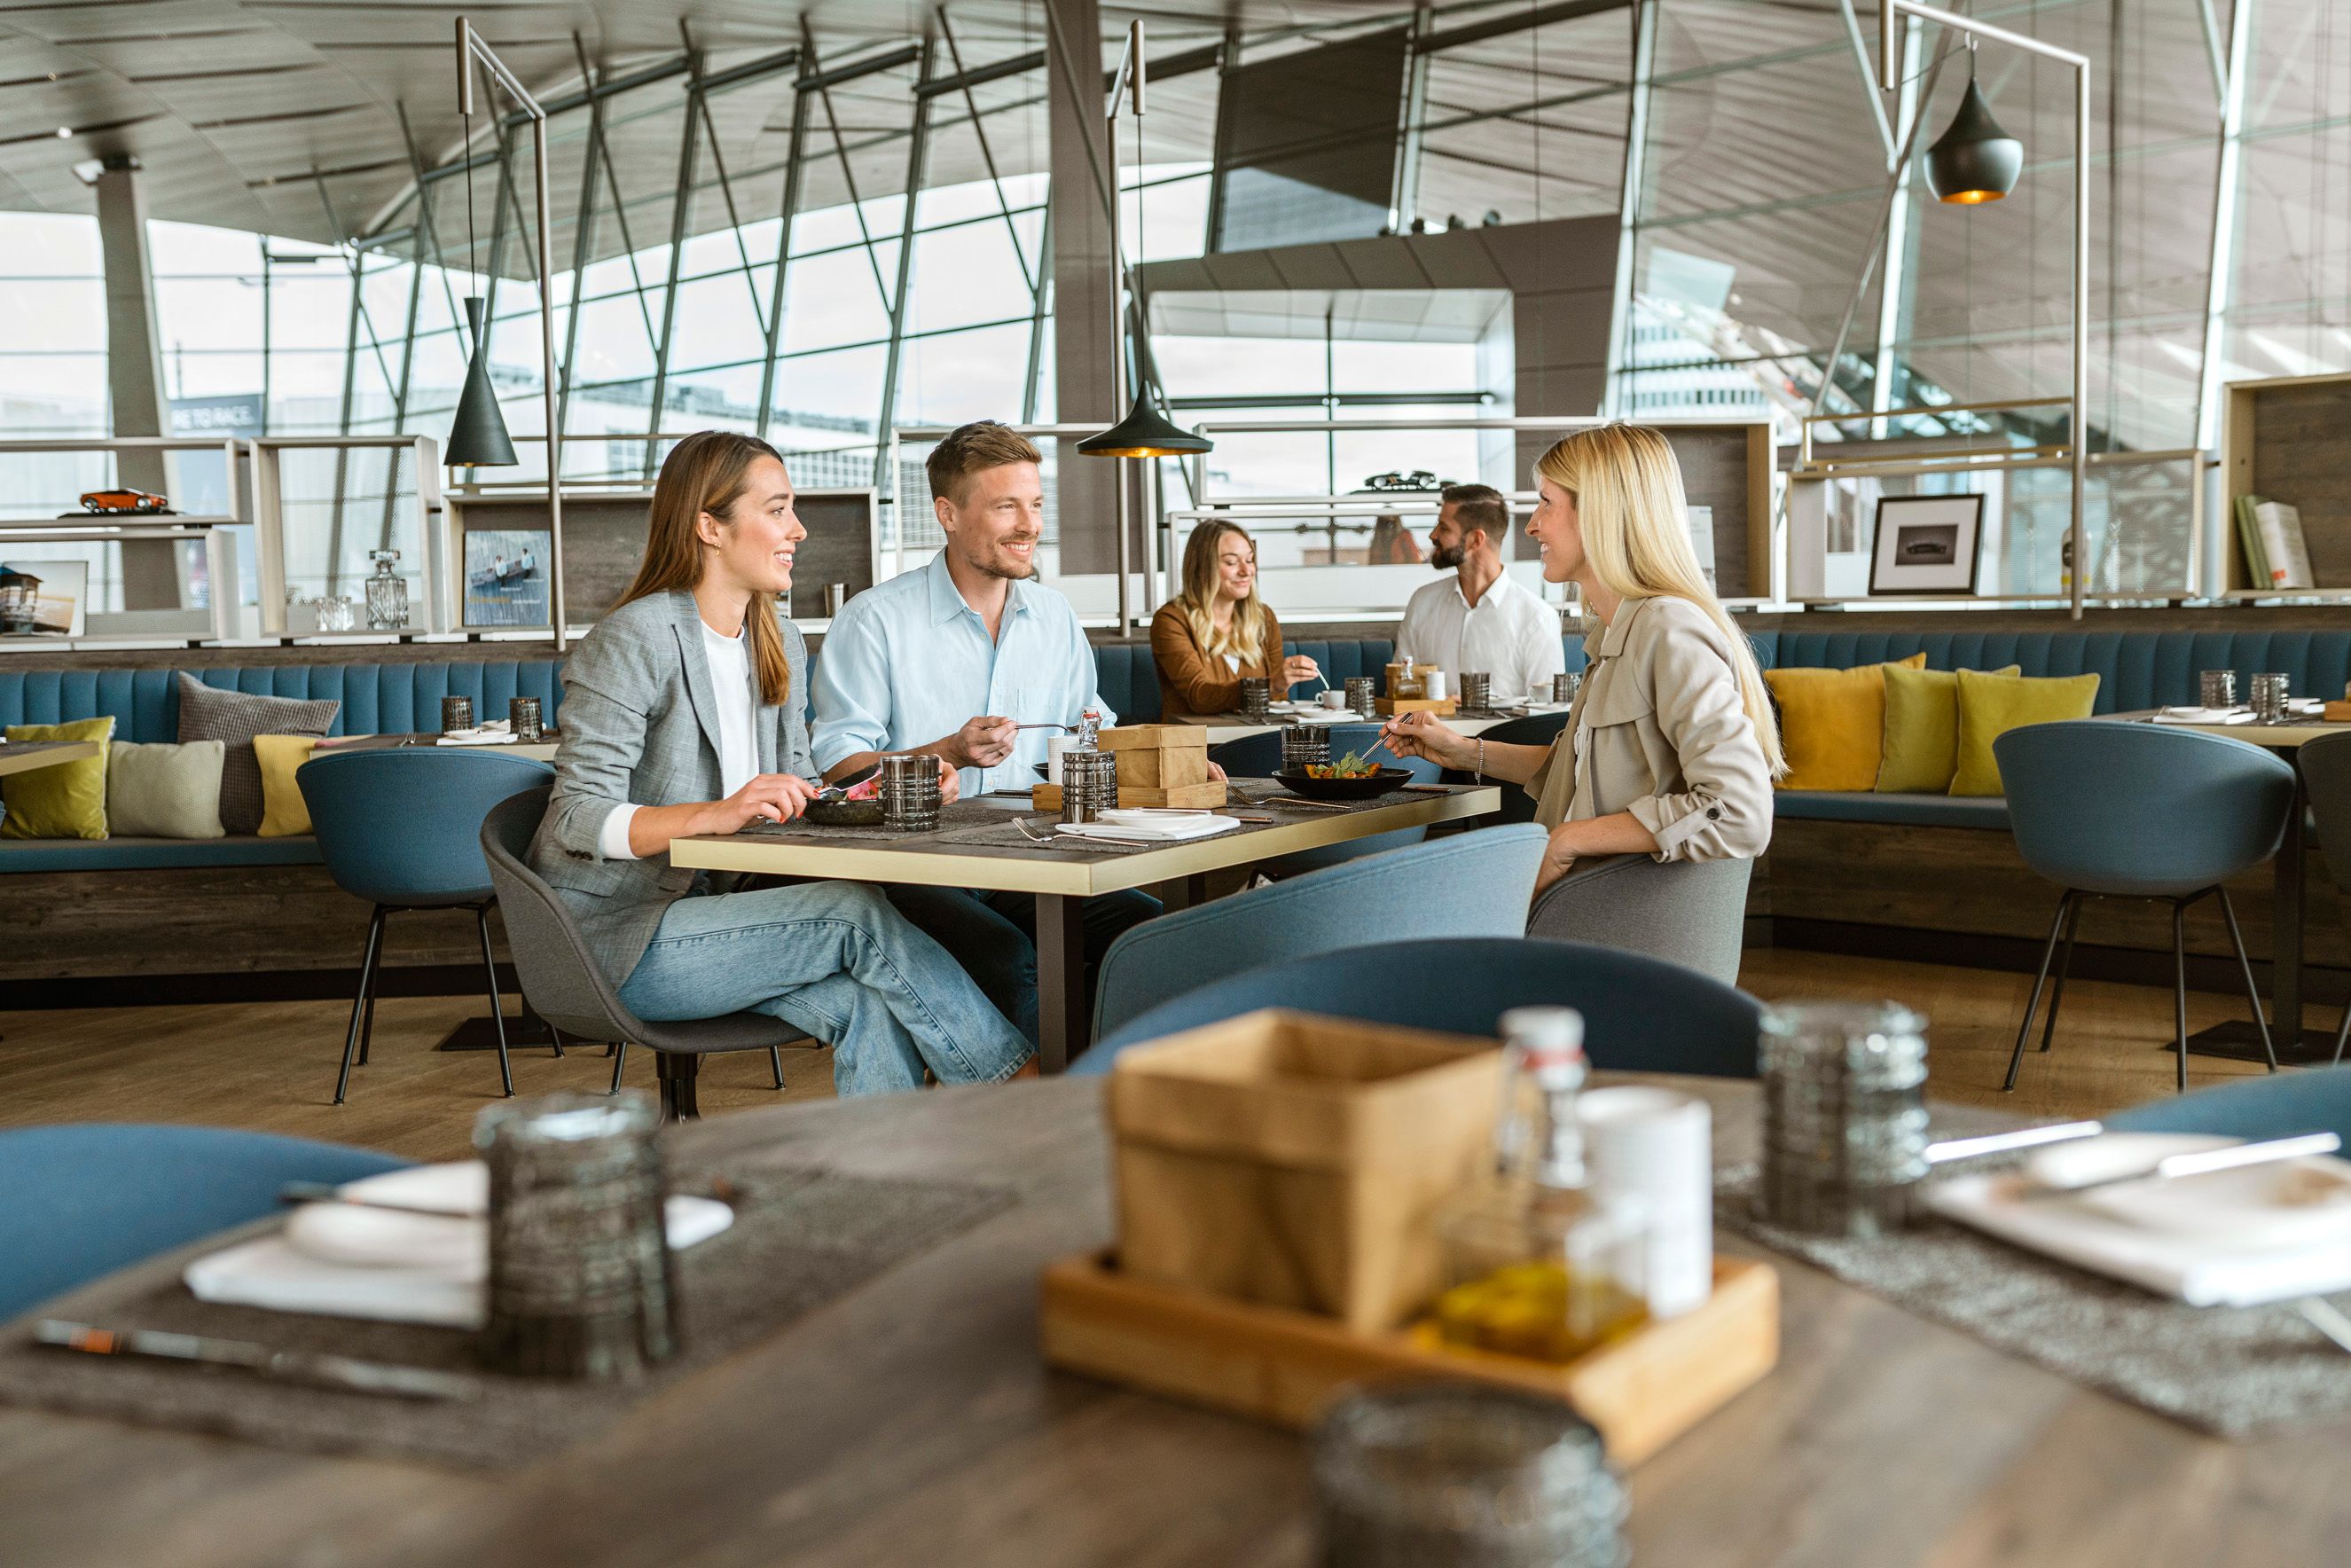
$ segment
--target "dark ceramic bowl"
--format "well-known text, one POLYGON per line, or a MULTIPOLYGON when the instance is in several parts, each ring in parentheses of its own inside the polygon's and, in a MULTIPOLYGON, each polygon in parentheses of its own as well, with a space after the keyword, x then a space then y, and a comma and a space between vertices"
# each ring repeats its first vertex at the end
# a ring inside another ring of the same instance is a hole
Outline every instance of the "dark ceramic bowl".
POLYGON ((1403 768, 1383 768, 1374 774, 1352 778, 1315 778, 1301 770, 1280 770, 1272 777, 1292 793, 1308 800, 1339 801, 1371 800, 1411 781, 1414 775, 1403 768))
POLYGON ((812 802, 805 809, 804 819, 814 825, 842 827, 875 827, 884 822, 884 808, 879 800, 862 799, 812 802))

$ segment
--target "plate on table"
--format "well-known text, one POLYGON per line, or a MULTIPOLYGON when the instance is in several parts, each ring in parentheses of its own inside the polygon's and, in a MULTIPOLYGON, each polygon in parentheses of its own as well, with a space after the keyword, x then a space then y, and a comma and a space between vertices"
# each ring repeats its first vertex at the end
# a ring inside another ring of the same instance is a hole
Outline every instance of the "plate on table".
MULTIPOLYGON (((2250 1249, 2309 1245, 2351 1235, 2351 1162, 2334 1156, 2313 1156, 2207 1175, 2098 1187, 2070 1200, 2126 1224, 2186 1238, 2208 1239, 2250 1249)), ((2236 1145, 2243 1140, 2210 1134, 2117 1133, 2044 1150, 2026 1164, 2033 1180, 2067 1187, 2151 1167, 2162 1158, 2236 1145)))
POLYGON ((1272 777, 1292 793, 1307 800, 1338 801, 1365 800, 1391 791, 1413 780, 1413 775, 1404 768, 1383 768, 1371 774, 1347 778, 1316 778, 1301 770, 1285 769, 1275 773, 1272 777))
POLYGON ((829 801, 810 801, 803 811, 804 820, 814 825, 845 827, 863 827, 879 826, 883 822, 885 814, 883 804, 877 799, 852 799, 829 801))

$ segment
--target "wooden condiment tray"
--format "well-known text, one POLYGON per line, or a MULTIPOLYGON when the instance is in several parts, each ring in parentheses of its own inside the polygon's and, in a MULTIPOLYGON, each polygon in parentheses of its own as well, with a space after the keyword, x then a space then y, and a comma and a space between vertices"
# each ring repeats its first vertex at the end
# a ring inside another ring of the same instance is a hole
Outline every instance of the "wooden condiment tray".
POLYGON ((1441 699, 1379 697, 1374 702, 1374 713, 1388 716, 1418 712, 1426 712, 1440 717, 1454 716, 1458 710, 1458 698, 1449 696, 1441 699))
POLYGON ((1113 1254, 1067 1258, 1047 1269, 1042 1283, 1041 1339, 1045 1359, 1056 1367, 1290 1427, 1304 1427, 1340 1385, 1378 1376, 1468 1377, 1562 1399, 1598 1427, 1616 1465, 1636 1465, 1760 1379, 1775 1365, 1779 1345, 1779 1292, 1776 1272, 1760 1260, 1717 1258, 1713 1294, 1704 1305, 1562 1365, 1421 1344, 1409 1331, 1359 1335, 1335 1318, 1266 1307, 1136 1281, 1119 1273, 1113 1254))

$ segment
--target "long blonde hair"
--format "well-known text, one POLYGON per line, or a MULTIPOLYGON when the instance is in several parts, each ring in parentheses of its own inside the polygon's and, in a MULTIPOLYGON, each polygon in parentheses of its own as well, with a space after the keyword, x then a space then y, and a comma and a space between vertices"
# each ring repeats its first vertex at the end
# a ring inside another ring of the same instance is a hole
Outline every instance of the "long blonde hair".
POLYGON ((1249 533, 1232 522, 1217 521, 1196 527, 1187 541, 1182 563, 1182 588, 1176 600, 1197 644, 1210 656, 1233 656, 1245 668, 1258 664, 1266 653, 1269 614, 1252 580, 1249 595, 1235 606, 1228 629, 1217 628, 1212 612, 1219 589, 1219 551, 1225 536, 1236 535, 1256 554, 1254 540, 1249 533))
MULTIPOLYGON (((660 593, 695 591, 704 571, 704 547, 695 527, 701 512, 724 519, 747 486, 749 470, 760 458, 782 459, 768 443, 740 433, 711 430, 695 433, 676 444, 663 464, 651 504, 646 544, 637 574, 612 608, 660 593)), ((773 595, 754 591, 747 609, 748 650, 764 706, 781 706, 789 695, 789 670, 773 595)))
POLYGON ((1750 644, 1708 589, 1688 537, 1687 498, 1678 464, 1665 435, 1651 427, 1613 423, 1571 434, 1555 444, 1536 461, 1535 473, 1574 497, 1584 556, 1597 580, 1625 601, 1667 596, 1686 600, 1702 611, 1726 635, 1744 707, 1773 778, 1785 773, 1785 763, 1768 693, 1750 644))

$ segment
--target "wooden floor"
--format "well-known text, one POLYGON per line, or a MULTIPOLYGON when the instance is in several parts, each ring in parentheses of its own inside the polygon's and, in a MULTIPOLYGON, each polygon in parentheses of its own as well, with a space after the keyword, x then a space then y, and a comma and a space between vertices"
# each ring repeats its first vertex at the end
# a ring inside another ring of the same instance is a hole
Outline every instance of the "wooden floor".
MULTIPOLYGON (((380 1003, 370 1066, 356 1071, 347 1104, 330 1103, 348 1009, 331 1001, 0 1012, 0 1126, 98 1119, 229 1125, 371 1146, 421 1160, 466 1157, 474 1115, 497 1095, 496 1064, 491 1053, 437 1053, 431 1049, 451 1028, 484 1008, 478 998, 394 998, 380 1003)), ((2171 999, 2165 989, 2084 982, 2069 988, 2057 1046, 2048 1057, 2029 1053, 2018 1092, 2004 1096, 1998 1089, 2031 977, 1777 950, 1750 951, 1740 984, 1765 1000, 1802 997, 1900 999, 1931 1019, 1931 1093, 2050 1117, 2094 1114, 2172 1092, 2171 999)), ((830 1052, 806 1048, 784 1051, 785 1090, 775 1091, 763 1051, 712 1058, 704 1067, 699 1095, 705 1115, 831 1094, 830 1052)), ((612 1066, 596 1047, 555 1061, 544 1048, 515 1055, 517 1092, 602 1091, 612 1066)), ((2218 995, 2190 994, 2190 1029, 2243 1015, 2243 1002, 2218 995)), ((2244 1064, 2191 1057, 2191 1084, 2260 1070, 2244 1064)), ((632 1051, 626 1081, 653 1089, 651 1055, 632 1051)))

